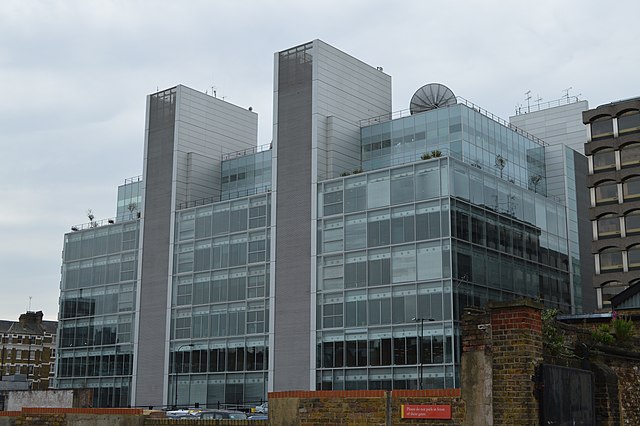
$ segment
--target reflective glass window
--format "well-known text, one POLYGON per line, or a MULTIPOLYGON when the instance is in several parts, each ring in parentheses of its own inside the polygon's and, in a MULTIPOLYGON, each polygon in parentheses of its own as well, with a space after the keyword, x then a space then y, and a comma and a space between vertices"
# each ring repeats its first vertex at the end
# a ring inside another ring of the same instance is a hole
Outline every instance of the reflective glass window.
POLYGON ((366 287, 366 282, 367 260, 366 252, 355 252, 353 253, 347 253, 345 257, 344 274, 344 284, 345 288, 349 288, 366 287))
POLYGON ((628 213, 625 217, 625 230, 627 235, 633 234, 640 233, 640 210, 636 210, 628 213))
POLYGON ((347 213, 361 211, 365 210, 367 206, 366 199, 366 191, 367 189, 366 176, 361 176, 359 177, 346 179, 344 185, 344 212, 347 213))
POLYGON ((413 167, 406 167, 398 169, 392 170, 391 175, 391 204, 402 204, 414 201, 414 180, 413 167))
POLYGON ((619 217, 613 214, 607 214, 597 219, 598 238, 603 238, 620 236, 621 232, 620 225, 620 221, 619 217))
POLYGON ((368 285, 372 286, 388 284, 391 282, 391 256, 388 249, 379 249, 377 250, 370 250, 368 254, 368 285))
POLYGON ((591 135, 593 139, 613 135, 613 122, 611 117, 603 117, 595 120, 591 122, 591 135))
POLYGON ((390 197, 389 175, 387 171, 382 173, 373 173, 369 175, 367 187, 367 196, 368 208, 375 208, 389 205, 390 197))
POLYGON ((601 251, 599 255, 600 259, 600 268, 601 272, 621 271, 623 268, 622 252, 617 249, 606 249, 601 251))
POLYGON ((415 281, 416 277, 416 253, 415 246, 410 245, 408 246, 393 247, 392 256, 392 283, 415 281))
POLYGON ((416 165, 415 186, 416 200, 424 200, 440 196, 440 174, 438 162, 428 162, 430 163, 416 165))
POLYGON ((605 182, 598 185, 595 189, 596 199, 596 203, 601 204, 614 203, 618 201, 617 183, 613 182, 605 182))
POLYGON ((634 143, 623 146, 620 152, 621 162, 621 167, 632 166, 640 164, 640 143, 634 143))
POLYGON ((325 216, 342 213, 343 211, 343 196, 342 181, 336 181, 338 182, 329 183, 325 184, 324 188, 323 199, 323 215, 325 216))
POLYGON ((426 280, 440 278, 443 276, 443 256, 441 243, 438 239, 437 241, 422 243, 417 246, 416 253, 417 267, 418 265, 417 276, 418 280, 426 280))
POLYGON ((630 248, 629 247, 627 254, 628 261, 628 265, 629 269, 639 269, 640 267, 640 246, 634 246, 630 248))
POLYGON ((391 221, 391 243, 393 244, 414 241, 415 237, 414 217, 414 207, 412 204, 411 206, 399 207, 392 210, 391 221))
POLYGON ((636 199, 640 197, 640 176, 634 177, 628 179, 623 182, 623 194, 625 200, 636 199))
POLYGON ((390 217, 388 209, 375 212, 370 212, 368 216, 367 231, 367 236, 368 246, 371 247, 390 244, 390 217))
POLYGON ((604 149, 606 150, 601 150, 593 154, 593 165, 594 171, 600 171, 614 169, 616 168, 615 150, 611 149, 604 149))
POLYGON ((624 133, 636 131, 640 130, 640 111, 635 110, 627 112, 618 117, 618 128, 620 134, 624 133))
POLYGON ((345 216, 345 240, 344 244, 346 250, 358 249, 366 247, 367 243, 367 219, 365 214, 358 214, 358 215, 345 216))

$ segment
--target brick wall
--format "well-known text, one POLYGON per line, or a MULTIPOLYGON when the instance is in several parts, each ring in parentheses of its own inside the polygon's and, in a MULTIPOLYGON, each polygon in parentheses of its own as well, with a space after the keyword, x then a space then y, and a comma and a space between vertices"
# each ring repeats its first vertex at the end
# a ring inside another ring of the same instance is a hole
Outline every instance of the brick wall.
POLYGON ((270 424, 285 426, 293 425, 320 426, 346 424, 353 426, 364 425, 376 426, 397 425, 461 425, 465 415, 465 405, 461 397, 459 389, 440 389, 436 390, 356 391, 305 391, 277 392, 269 394, 270 415, 270 424), (402 404, 415 405, 451 405, 452 420, 401 419, 401 408, 402 404))
POLYGON ((493 406, 493 416, 495 424, 506 425, 516 424, 521 425, 537 425, 539 421, 538 402, 535 395, 535 383, 532 379, 535 375, 535 368, 543 360, 542 329, 542 307, 539 303, 528 300, 518 300, 506 302, 492 302, 488 304, 490 315, 490 329, 492 344, 491 348, 493 372, 492 398, 493 406))

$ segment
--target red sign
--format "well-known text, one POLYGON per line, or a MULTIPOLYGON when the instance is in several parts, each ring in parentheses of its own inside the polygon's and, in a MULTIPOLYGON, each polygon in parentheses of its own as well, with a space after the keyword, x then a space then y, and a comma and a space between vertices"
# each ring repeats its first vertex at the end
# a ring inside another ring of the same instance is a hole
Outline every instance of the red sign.
POLYGON ((438 419, 452 419, 451 409, 451 405, 406 405, 402 404, 402 418, 438 419))

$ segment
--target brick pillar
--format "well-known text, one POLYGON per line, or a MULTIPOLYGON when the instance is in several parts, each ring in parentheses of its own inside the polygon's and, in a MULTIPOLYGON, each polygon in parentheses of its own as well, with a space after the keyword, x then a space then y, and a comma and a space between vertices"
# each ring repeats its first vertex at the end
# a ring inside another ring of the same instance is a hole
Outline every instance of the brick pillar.
POLYGON ((505 302, 490 302, 487 306, 490 313, 490 328, 492 344, 491 348, 493 371, 493 416, 496 425, 539 425, 539 406, 535 393, 535 384, 534 379, 536 366, 543 361, 542 323, 541 314, 543 306, 539 303, 526 299, 505 302))
POLYGON ((462 344, 463 350, 461 358, 461 394, 466 406, 466 415, 462 425, 467 426, 480 426, 493 425, 492 396, 492 369, 490 315, 485 309, 466 307, 462 317, 462 344))

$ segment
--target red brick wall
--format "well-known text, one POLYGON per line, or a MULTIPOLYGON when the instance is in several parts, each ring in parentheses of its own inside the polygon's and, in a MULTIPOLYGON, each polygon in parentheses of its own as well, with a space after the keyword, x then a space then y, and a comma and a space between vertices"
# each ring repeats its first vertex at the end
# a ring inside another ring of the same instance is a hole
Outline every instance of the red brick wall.
POLYGON ((533 380, 536 366, 543 361, 541 305, 528 299, 508 302, 489 302, 492 347, 491 348, 493 372, 493 382, 492 386, 493 398, 493 415, 495 424, 506 425, 537 425, 539 421, 539 413, 538 402, 535 395, 535 384, 533 380))

